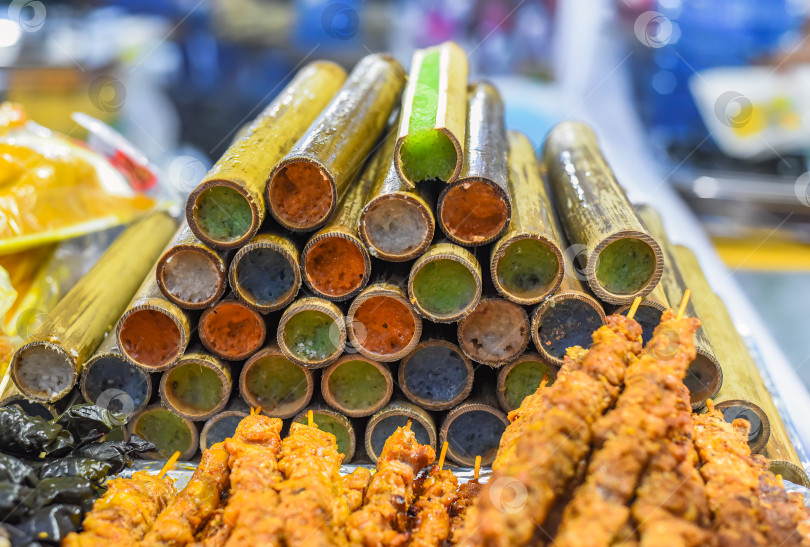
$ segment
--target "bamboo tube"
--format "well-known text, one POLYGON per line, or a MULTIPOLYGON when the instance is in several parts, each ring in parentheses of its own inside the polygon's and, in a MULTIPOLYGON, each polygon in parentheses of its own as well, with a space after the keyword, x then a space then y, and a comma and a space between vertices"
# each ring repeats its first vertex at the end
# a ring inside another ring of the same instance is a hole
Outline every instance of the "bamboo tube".
POLYGON ((234 298, 230 297, 220 301, 204 311, 199 319, 198 330, 200 341, 207 350, 218 357, 232 361, 243 360, 256 352, 264 343, 266 335, 266 326, 262 316, 234 298))
POLYGON ((439 444, 448 443, 447 456, 460 465, 470 467, 474 465, 476 457, 481 455, 481 465, 491 465, 495 458, 501 437, 509 423, 506 415, 500 410, 495 395, 491 390, 490 384, 486 383, 488 389, 480 389, 461 404, 449 411, 442 422, 439 435, 439 444))
POLYGON ((376 171, 376 166, 379 161, 382 148, 367 162, 361 175, 343 198, 329 222, 312 236, 304 247, 301 260, 304 271, 304 282, 318 296, 335 301, 342 301, 353 297, 368 283, 371 272, 371 261, 365 245, 358 236, 358 221, 376 171))
POLYGON ((0 408, 13 405, 19 405, 29 416, 39 416, 46 420, 50 420, 57 417, 58 413, 55 407, 52 404, 30 401, 10 382, 0 396, 0 408))
POLYGON ((364 442, 365 448, 368 456, 375 465, 386 441, 394 432, 397 428, 405 426, 407 422, 411 420, 411 428, 420 444, 431 446, 435 449, 437 440, 435 423, 430 414, 423 409, 409 402, 402 400, 393 400, 370 418, 366 428, 364 442))
POLYGON ((402 288, 396 284, 379 282, 371 285, 354 299, 347 313, 346 324, 349 339, 353 348, 367 358, 382 362, 390 362, 398 360, 413 350, 419 341, 422 331, 422 321, 402 288))
POLYGON ((321 392, 324 399, 329 406, 352 418, 369 416, 378 411, 388 403, 393 393, 393 379, 390 371, 386 365, 354 354, 347 354, 324 370, 321 380, 321 392))
POLYGON ((502 298, 483 298, 474 310, 458 323, 458 339, 460 347, 467 356, 474 361, 494 367, 499 367, 511 361, 523 352, 530 342, 531 330, 528 316, 521 306, 502 298))
POLYGON ((262 407, 262 413, 270 417, 289 418, 297 414, 310 403, 314 389, 314 380, 312 371, 289 360, 276 345, 271 345, 255 353, 243 366, 239 380, 240 392, 244 401, 252 407, 262 407))
POLYGON ((442 339, 432 339, 420 342, 411 353, 402 359, 398 371, 398 379, 399 385, 406 397, 419 406, 428 410, 445 410, 456 406, 469 395, 473 387, 474 377, 473 365, 457 345, 442 339))
MULTIPOLYGON (((689 366, 684 382, 690 392, 693 410, 702 409, 708 398, 715 399, 720 390, 723 382, 723 371, 711 343, 708 339, 704 327, 699 327, 695 334, 696 358, 689 366)), ((660 244, 665 258, 666 267, 659 285, 666 307, 672 307, 677 305, 688 287, 681 272, 678 262, 674 256, 673 247, 667 235, 660 217, 652 207, 642 205, 637 207, 640 216, 651 233, 660 244)), ((692 297, 685 308, 685 316, 698 316, 692 297)))
POLYGON ((435 230, 435 220, 432 209, 423 192, 412 189, 398 174, 392 159, 396 142, 396 132, 391 132, 381 145, 372 186, 358 222, 358 233, 371 255, 387 261, 400 262, 411 260, 424 253, 432 241, 435 230))
POLYGON ((246 245, 239 250, 233 258, 229 270, 230 284, 237 298, 250 307, 264 314, 287 307, 295 298, 301 285, 301 273, 298 250, 291 240, 281 235, 267 233, 254 236, 246 245))
POLYGON ((277 333, 277 340, 282 353, 293 362, 309 368, 323 368, 338 359, 346 345, 346 329, 341 310, 329 301, 314 297, 308 297, 297 300, 285 310, 279 322, 277 333))
POLYGON ((159 404, 151 405, 134 416, 128 425, 129 434, 134 434, 154 444, 157 448, 157 452, 144 455, 158 459, 166 459, 179 450, 181 460, 190 460, 195 454, 199 446, 199 433, 196 426, 191 420, 181 417, 159 404))
POLYGON ((494 244, 491 254, 490 267, 493 284, 501 296, 521 305, 531 305, 539 303, 558 289, 564 276, 564 263, 561 247, 561 239, 553 214, 553 209, 531 144, 527 137, 520 132, 508 131, 507 135, 509 146, 509 188, 512 211, 510 223, 504 236, 494 244))
POLYGON ((466 137, 463 166, 459 178, 444 189, 439 197, 437 209, 442 230, 449 239, 458 244, 470 246, 484 245, 500 237, 506 229, 511 215, 511 205, 508 192, 509 179, 508 156, 508 147, 504 122, 504 107, 500 95, 494 86, 485 82, 478 82, 470 85, 468 92, 468 104, 466 137))
POLYGON ((631 303, 636 296, 647 296, 657 284, 662 274, 664 259, 659 246, 640 221, 598 147, 596 137, 588 126, 575 122, 564 122, 553 128, 544 145, 544 156, 558 209, 565 212, 563 223, 568 241, 581 246, 584 252, 578 253, 588 283, 593 291, 601 300, 614 304, 631 303))
POLYGON ((230 366, 214 356, 202 352, 198 347, 186 354, 161 376, 159 392, 163 404, 181 417, 194 421, 205 421, 223 410, 227 404, 231 394, 233 384, 230 366))
POLYGON ((536 392, 545 375, 547 382, 547 386, 553 385, 559 370, 558 366, 547 362, 538 353, 527 351, 507 365, 499 369, 497 381, 496 395, 501 408, 504 412, 508 413, 519 408, 525 397, 536 392))
POLYGON ((155 265, 116 324, 115 333, 118 347, 128 362, 149 372, 162 371, 171 367, 182 357, 190 340, 192 323, 187 312, 163 297, 158 288, 156 280, 155 265))
POLYGON ((721 299, 714 294, 704 276, 696 257, 689 249, 676 245, 674 249, 674 255, 685 282, 693 292, 692 299, 697 315, 703 323, 703 329, 714 350, 719 362, 723 363, 723 384, 716 398, 716 407, 721 410, 728 421, 738 417, 748 419, 752 426, 749 442, 753 452, 760 452, 771 460, 771 470, 798 484, 810 484, 801 462, 774 402, 744 341, 735 328, 733 320, 721 299))
POLYGON ((200 241, 192 232, 185 220, 172 240, 169 248, 159 259, 156 271, 156 281, 161 292, 169 300, 184 309, 205 309, 222 297, 227 287, 227 272, 226 253, 212 249, 200 241))
POLYGON ((80 381, 81 392, 86 402, 99 405, 109 410, 129 416, 145 408, 150 402, 153 388, 151 374, 127 362, 118 348, 115 336, 111 332, 84 367, 80 381))
POLYGON ((404 69, 391 56, 375 54, 364 57, 354 68, 342 88, 324 111, 289 152, 275 167, 270 175, 266 190, 268 209, 275 219, 286 228, 295 231, 309 231, 319 228, 327 221, 360 172, 399 98, 405 82, 404 69))
POLYGON ((186 215, 190 228, 198 238, 207 244, 219 248, 239 248, 253 237, 263 222, 265 214, 265 191, 269 172, 305 133, 310 125, 333 98, 346 78, 346 72, 335 63, 320 61, 306 65, 269 105, 259 114, 246 135, 231 146, 191 194, 186 204, 186 215))
POLYGON ((458 321, 474 309, 481 297, 482 286, 480 265, 474 256, 464 248, 448 243, 438 243, 430 247, 427 252, 418 258, 412 266, 408 281, 408 294, 411 302, 419 314, 433 322, 446 323, 458 321))
POLYGON ((213 445, 217 443, 222 442, 233 436, 240 421, 249 415, 247 407, 243 404, 241 400, 234 400, 228 407, 228 409, 212 417, 205 422, 200 433, 199 440, 200 451, 205 451, 213 445))
MULTIPOLYGON (((663 312, 671 306, 660 282, 653 291, 642 299, 633 318, 642 328, 642 342, 646 345, 648 341, 652 338, 653 332, 660 322, 663 312)), ((626 304, 615 309, 614 314, 626 316, 633 304, 626 304)), ((683 291, 680 292, 682 298, 683 291)))
POLYGON ((14 383, 27 398, 41 402, 53 402, 67 394, 77 382, 83 365, 100 344, 106 332, 122 313, 133 294, 168 241, 175 228, 174 221, 164 213, 153 213, 132 225, 109 248, 90 271, 66 294, 24 344, 14 353, 10 366, 14 383))
POLYGON ((402 98, 402 112, 394 155, 395 165, 398 175, 411 187, 424 180, 439 179, 449 183, 457 179, 462 169, 465 137, 468 64, 466 56, 459 46, 452 42, 446 42, 437 46, 417 51, 413 55, 408 83, 402 98))
POLYGON ((336 438, 338 452, 344 455, 343 463, 350 463, 354 457, 356 448, 356 437, 354 428, 351 421, 345 416, 338 412, 320 405, 313 405, 308 408, 301 411, 292 421, 299 423, 307 423, 307 414, 309 410, 313 410, 313 420, 320 430, 333 434, 336 438))

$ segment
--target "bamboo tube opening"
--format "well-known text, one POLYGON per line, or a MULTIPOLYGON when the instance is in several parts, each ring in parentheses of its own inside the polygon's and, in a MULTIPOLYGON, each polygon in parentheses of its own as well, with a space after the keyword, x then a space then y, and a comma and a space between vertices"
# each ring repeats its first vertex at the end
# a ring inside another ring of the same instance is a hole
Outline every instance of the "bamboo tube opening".
POLYGON ((499 370, 496 392, 500 406, 507 413, 519 408, 524 398, 536 392, 545 375, 547 379, 547 386, 553 385, 559 368, 543 360, 539 354, 527 352, 499 370))
POLYGON ((222 296, 226 287, 226 274, 221 260, 215 253, 197 246, 177 246, 168 250, 159 261, 157 268, 157 281, 162 293, 171 301, 179 306, 189 309, 200 309, 208 307, 222 296))
POLYGON ((434 217, 428 205, 423 201, 405 193, 384 194, 373 199, 367 204, 362 213, 359 224, 359 233, 371 253, 387 261, 404 261, 412 259, 424 252, 432 241, 435 228, 434 217))
POLYGON ((649 294, 660 280, 663 269, 663 254, 657 242, 650 236, 641 232, 628 231, 614 234, 606 238, 597 245, 586 267, 586 275, 593 291, 603 300, 614 303, 624 303, 631 300, 636 296, 649 294))
POLYGON ((0 407, 4 407, 14 405, 19 405, 25 413, 31 416, 37 416, 49 421, 57 417, 59 413, 56 410, 52 405, 28 400, 20 393, 16 393, 3 399, 0 403, 0 407))
POLYGON ((476 362, 493 366, 500 366, 514 359, 526 349, 530 340, 530 323, 525 310, 517 304, 498 298, 487 298, 481 300, 474 310, 458 323, 458 338, 460 346, 466 355, 476 362))
POLYGON ((295 363, 312 368, 322 368, 332 363, 341 355, 346 343, 346 329, 340 309, 330 302, 316 298, 305 298, 297 301, 285 310, 279 322, 277 333, 277 340, 283 354, 295 363))
MULTIPOLYGON (((653 299, 645 298, 639 305, 633 319, 642 327, 642 342, 646 345, 652 337, 654 330, 659 325, 663 312, 668 308, 664 304, 653 299)), ((615 314, 626 316, 632 304, 622 306, 615 311, 615 314)))
POLYGON ((481 295, 481 283, 480 270, 473 256, 460 248, 452 246, 444 246, 440 244, 418 259, 414 264, 409 275, 408 290, 410 300, 422 316, 436 322, 448 323, 456 321, 468 314, 477 304, 481 295))
POLYGON ((741 400, 727 400, 715 405, 716 409, 721 411, 725 420, 730 423, 737 419, 744 419, 750 423, 750 429, 748 443, 752 453, 759 453, 765 446, 770 436, 770 420, 763 410, 756 404, 749 401, 741 400))
POLYGON ((309 159, 292 159, 276 167, 267 188, 270 212, 277 221, 285 227, 294 231, 310 231, 325 223, 335 208, 338 201, 335 190, 335 184, 330 173, 322 166, 309 159))
POLYGON ((150 304, 131 307, 122 317, 117 326, 117 335, 119 347, 127 360, 136 365, 152 371, 158 371, 167 369, 181 357, 188 343, 188 335, 180 320, 173 314, 158 306, 150 304))
POLYGON ((266 328, 264 320, 259 313, 234 300, 227 300, 219 302, 204 312, 200 318, 198 328, 200 340, 205 347, 220 358, 233 361, 245 359, 251 355, 263 345, 266 335, 266 328))
POLYGON ((277 347, 269 347, 258 352, 244 364, 240 377, 240 392, 245 402, 252 407, 261 407, 264 414, 284 419, 294 416, 310 403, 314 389, 314 384, 312 372, 286 358, 277 347))
POLYGON ((501 437, 510 421, 503 412, 491 406, 477 403, 464 403, 449 412, 442 425, 439 439, 440 443, 448 442, 447 456, 462 466, 472 466, 475 462, 476 456, 481 455, 481 465, 490 465, 495 459, 501 437))
MULTIPOLYGON (((425 129, 409 130, 409 134, 397 143, 395 154, 397 159, 398 169, 403 177, 413 185, 419 182, 431 180, 439 180, 449 182, 458 176, 461 166, 462 149, 455 137, 448 131, 442 128, 432 129, 425 129)), ((413 113, 422 117, 423 111, 413 113)))
POLYGON ((232 386, 232 382, 229 368, 213 356, 197 353, 192 353, 185 356, 173 367, 164 373, 160 382, 160 395, 165 405, 183 417, 195 421, 206 420, 224 409, 230 397, 232 386))
POLYGON ((690 398, 693 410, 698 410, 703 407, 708 399, 714 399, 719 392, 723 382, 723 373, 721 367, 713 355, 699 348, 696 357, 690 364, 683 382, 689 390, 690 394, 690 398))
POLYGON ((810 479, 804 469, 797 465, 791 462, 783 460, 770 460, 768 468, 770 472, 783 478, 795 484, 810 488, 810 479))
POLYGON ((352 347, 368 358, 384 362, 390 362, 400 359, 414 348, 419 341, 422 330, 422 322, 403 292, 396 286, 374 285, 367 289, 352 302, 347 315, 347 328, 352 347))
POLYGON ((205 451, 213 445, 232 437, 235 433, 238 425, 242 419, 248 416, 248 412, 244 411, 229 410, 212 417, 205 423, 200 434, 200 450, 205 451))
POLYGON ((258 236, 236 253, 229 268, 229 277, 232 288, 239 299, 247 305, 263 313, 267 313, 283 308, 290 304, 297 294, 301 284, 301 275, 297 251, 292 243, 285 238, 270 234, 263 234, 258 236))
POLYGON ((316 235, 308 242, 302 253, 306 284, 318 295, 334 300, 346 300, 357 294, 368 282, 371 272, 371 265, 369 255, 362 241, 354 235, 337 230, 316 235))
POLYGON ((545 236, 533 234, 519 234, 498 245, 492 256, 490 267, 493 283, 501 295, 521 305, 530 305, 539 303, 558 288, 564 275, 563 258, 558 245, 545 236))
POLYGON ((428 340, 418 344, 414 350, 401 361, 398 372, 399 385, 408 399, 428 410, 446 410, 458 404, 469 395, 473 387, 474 369, 469 359, 463 354, 458 346, 442 340, 428 340))
POLYGON ((59 345, 57 341, 38 340, 24 344, 13 356, 11 364, 13 381, 22 392, 30 399, 41 402, 55 401, 65 396, 77 382, 78 378, 77 361, 75 356, 59 345))
POLYGON ((152 396, 152 379, 149 373, 127 362, 121 354, 116 352, 108 352, 95 355, 84 367, 80 382, 81 391, 84 398, 89 404, 97 404, 112 412, 130 414, 141 410, 147 406, 152 396))
POLYGON ((324 371, 321 381, 322 395, 327 403, 349 417, 364 417, 375 413, 387 404, 393 392, 393 380, 390 372, 386 366, 371 360, 352 355, 345 355, 324 371))
POLYGON ((541 355, 552 363, 561 366, 567 349, 573 346, 590 347, 592 333, 604 324, 606 320, 602 307, 595 299, 583 293, 559 293, 545 301, 534 310, 531 322, 532 338, 536 348, 541 355))
POLYGON ((192 421, 182 417, 159 405, 153 405, 142 411, 133 418, 129 425, 130 432, 154 444, 157 448, 157 452, 147 455, 160 459, 168 459, 176 450, 181 453, 180 459, 188 460, 197 452, 199 436, 196 426, 192 421))
POLYGON ((369 458, 376 463, 386 441, 399 427, 404 427, 410 420, 412 429, 418 442, 435 448, 437 440, 435 423, 429 414, 423 409, 411 404, 412 403, 393 402, 378 412, 370 419, 366 428, 364 444, 369 458))
MULTIPOLYGON (((324 408, 312 408, 313 414, 313 420, 320 430, 334 435, 336 439, 338 452, 344 455, 343 463, 350 463, 354 457, 356 448, 356 439, 355 432, 350 420, 345 416, 333 410, 324 408)), ((308 410, 304 410, 292 420, 297 423, 307 423, 307 414, 308 410)))
POLYGON ((191 209, 191 215, 187 215, 192 232, 202 241, 217 248, 239 248, 258 230, 260 222, 259 206, 246 188, 230 180, 211 180, 201 183, 189 196, 187 207, 191 209))
POLYGON ((438 206, 441 225, 446 235, 454 242, 465 245, 483 245, 492 241, 501 235, 507 226, 511 208, 506 191, 495 183, 482 179, 464 179, 456 182, 445 189, 440 197, 438 206))

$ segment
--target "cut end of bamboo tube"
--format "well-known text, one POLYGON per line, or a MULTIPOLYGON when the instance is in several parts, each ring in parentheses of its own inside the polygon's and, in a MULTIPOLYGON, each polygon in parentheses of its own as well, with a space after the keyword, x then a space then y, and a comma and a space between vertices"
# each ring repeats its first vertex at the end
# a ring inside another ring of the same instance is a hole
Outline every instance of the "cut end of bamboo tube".
POLYGON ((401 360, 398 370, 398 382, 403 392, 408 399, 423 408, 429 410, 447 410, 461 403, 470 393, 473 387, 474 371, 472 363, 457 345, 443 340, 426 340, 418 344, 411 353, 401 360))
POLYGON ((346 344, 347 333, 341 310, 331 302, 320 298, 308 297, 296 301, 285 310, 279 322, 277 333, 278 344, 283 354, 293 362, 309 368, 321 368, 327 366, 339 358, 346 344))
POLYGON ((354 457, 356 444, 355 431, 351 422, 347 417, 336 411, 318 406, 316 406, 311 409, 300 413, 293 419, 293 423, 308 424, 308 414, 310 410, 313 414, 313 423, 321 430, 332 434, 335 436, 339 453, 344 455, 343 463, 350 463, 354 457))
POLYGON ((501 366, 517 358, 529 344, 531 337, 530 322, 525 310, 515 303, 499 298, 485 298, 465 317, 458 324, 458 338, 460 347, 469 358, 476 362, 495 367, 501 366))
POLYGON ((198 324, 198 331, 201 342, 206 349, 218 357, 231 361, 237 361, 245 359, 256 352, 264 343, 266 335, 266 326, 263 318, 258 312, 233 299, 229 299, 219 302, 204 311, 200 317, 198 324))
POLYGON ((185 309, 202 309, 206 308, 221 298, 227 286, 227 270, 221 257, 209 249, 200 245, 178 245, 168 250, 159 260, 156 271, 156 280, 159 288, 164 296, 173 303, 185 309))
POLYGON ((548 298, 532 312, 531 323, 531 335, 537 351, 550 362, 558 366, 562 366, 567 348, 575 346, 590 347, 592 333, 604 324, 606 320, 605 313, 600 303, 588 294, 576 291, 567 291, 548 298))
POLYGON ((248 412, 239 410, 228 410, 217 415, 209 419, 204 425, 200 434, 200 450, 205 451, 213 445, 223 441, 234 436, 237 427, 241 420, 248 416, 248 412))
POLYGON ((442 446, 438 463, 438 468, 440 472, 443 468, 448 447, 448 442, 446 441, 445 440, 442 446))
POLYGON ((166 406, 182 417, 194 421, 203 421, 209 419, 224 409, 229 400, 233 384, 229 367, 214 356, 202 353, 191 353, 185 355, 177 364, 163 374, 160 381, 159 391, 161 399, 166 406))
POLYGON ((368 457, 375 463, 382 451, 386 441, 398 428, 403 427, 411 430, 420 444, 427 445, 436 448, 437 436, 435 424, 430 414, 420 407, 404 401, 392 401, 391 403, 371 417, 366 428, 364 443, 368 457))
POLYGON ((771 425, 770 420, 762 408, 758 405, 750 401, 736 399, 719 402, 714 405, 717 410, 721 411, 726 422, 731 423, 737 419, 744 419, 751 425, 750 429, 748 443, 752 453, 760 453, 764 448, 770 437, 771 425))
POLYGON ((696 357, 689 366, 683 381, 685 386, 689 389, 691 403, 693 411, 702 409, 709 398, 715 398, 719 393, 723 383, 723 373, 722 368, 712 353, 698 348, 696 357))
POLYGON ((418 343, 422 332, 422 320, 405 294, 398 286, 382 283, 378 283, 368 287, 354 299, 347 314, 346 324, 348 336, 353 348, 367 358, 382 362, 391 362, 400 360, 414 349, 418 343))
POLYGON ((654 290, 662 277, 664 264, 663 252, 655 239, 645 232, 629 230, 612 234, 600 242, 589 256, 585 265, 585 273, 588 284, 597 297, 606 302, 619 305, 630 303, 636 296, 644 297, 654 290))
POLYGON ((232 181, 219 179, 221 180, 207 180, 196 187, 189 196, 186 206, 186 217, 190 230, 205 244, 218 249, 232 249, 241 247, 256 233, 264 218, 263 204, 257 202, 256 198, 244 187, 232 181))
POLYGON ((144 302, 128 309, 117 322, 116 331, 118 346, 127 361, 150 372, 166 370, 176 363, 183 354, 189 342, 191 328, 187 317, 183 311, 174 304, 161 298, 148 298, 144 302))
POLYGON ((448 413, 442 424, 440 432, 440 442, 448 442, 448 456, 459 465, 466 466, 473 466, 476 455, 481 455, 483 464, 489 465, 494 461, 498 448, 501 436, 509 424, 507 417, 502 411, 489 405, 472 402, 460 405, 448 413))
POLYGON ((116 413, 122 413, 128 416, 143 409, 150 401, 153 390, 152 379, 149 373, 127 362, 119 352, 114 351, 97 354, 86 363, 83 369, 80 381, 80 389, 85 400, 91 404, 96 404, 116 413))
POLYGON ((73 355, 55 341, 43 340, 37 340, 26 343, 13 354, 10 365, 13 382, 26 397, 37 402, 53 402, 62 398, 71 390, 78 380, 78 370, 77 355, 73 355))
POLYGON ((521 305, 533 305, 538 304, 558 290, 565 274, 564 258, 558 244, 546 236, 534 233, 519 233, 513 236, 511 227, 509 233, 496 243, 493 248, 490 263, 490 270, 493 283, 496 289, 504 298, 521 305))
POLYGON ((338 199, 334 179, 324 166, 308 158, 291 157, 283 161, 276 166, 270 176, 266 189, 266 199, 269 212, 281 225, 292 231, 312 231, 324 225, 336 208, 338 199))
POLYGON ((631 306, 627 314, 627 318, 629 319, 633 319, 641 303, 642 299, 641 297, 635 297, 631 306))
POLYGON ((157 451, 149 456, 161 459, 167 458, 176 451, 180 452, 180 459, 187 460, 193 457, 199 447, 199 434, 196 426, 189 420, 182 417, 159 405, 152 405, 135 415, 127 427, 129 432, 151 442, 157 447, 157 451))
POLYGON ((166 474, 166 473, 174 468, 177 461, 180 457, 181 454, 180 451, 175 451, 172 455, 167 461, 157 476, 159 478, 163 478, 166 474))
POLYGON ((502 235, 507 228, 511 214, 511 205, 505 189, 492 181, 480 178, 466 178, 458 180, 445 188, 440 197, 437 206, 441 229, 450 240, 458 244, 468 246, 478 246, 488 244, 502 235))
POLYGON ((549 363, 538 354, 533 352, 527 352, 499 370, 498 375, 496 393, 501 409, 507 413, 519 408, 524 399, 537 391, 545 387, 556 378, 558 367, 549 363))
POLYGON ((306 245, 302 253, 302 260, 305 283, 318 296, 334 301, 342 301, 352 298, 366 286, 371 274, 371 264, 368 252, 362 241, 355 235, 340 230, 320 231, 306 245))
POLYGON ((474 468, 474 473, 473 480, 478 481, 480 476, 480 471, 482 459, 481 455, 476 455, 475 459, 474 468))
POLYGON ((433 238, 435 230, 435 220, 430 206, 422 199, 404 191, 380 196, 369 201, 361 214, 358 231, 370 254, 387 261, 400 262, 411 260, 419 256, 427 250, 433 238))
POLYGON ((691 294, 691 290, 686 288, 677 313, 677 319, 683 318, 685 311, 689 301, 691 294))
POLYGON ((301 365, 293 362, 286 357, 276 345, 257 351, 243 366, 239 380, 239 393, 248 405, 263 408, 266 415, 283 419, 290 418, 298 414, 310 403, 314 390, 313 373, 301 365))
POLYGON ((230 284, 239 300, 249 307, 264 314, 287 307, 295 298, 299 291, 302 281, 298 250, 293 242, 287 238, 273 234, 260 234, 239 250, 232 259, 228 273, 230 284))
POLYGON ((387 366, 358 355, 349 354, 343 356, 325 370, 321 378, 321 391, 325 401, 331 407, 352 418, 370 416, 385 406, 389 401, 393 392, 393 378, 387 366))

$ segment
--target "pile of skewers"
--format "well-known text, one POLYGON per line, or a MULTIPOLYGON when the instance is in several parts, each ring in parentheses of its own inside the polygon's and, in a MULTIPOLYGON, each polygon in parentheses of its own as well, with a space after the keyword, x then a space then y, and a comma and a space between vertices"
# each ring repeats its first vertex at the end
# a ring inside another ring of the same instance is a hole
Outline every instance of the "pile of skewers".
POLYGON ((138 472, 130 479, 115 479, 84 522, 84 532, 67 537, 64 547, 99 545, 175 546, 304 545, 439 547, 445 545, 520 547, 528 545, 628 545, 727 546, 806 545, 810 540, 810 513, 800 494, 787 494, 779 477, 769 472, 765 458, 751 455, 747 440, 751 424, 741 419, 728 424, 710 400, 706 414, 693 414, 683 378, 696 353, 693 337, 700 321, 684 316, 688 292, 677 313, 668 309, 647 344, 642 343, 642 327, 633 318, 641 299, 636 300, 627 317, 612 314, 594 334, 591 349, 570 348, 554 385, 540 387, 513 412, 487 483, 475 479, 462 485, 444 463, 445 444, 436 466, 434 449, 419 443, 408 423, 388 437, 373 472, 361 467, 349 475, 340 477, 341 456, 334 436, 317 428, 309 411, 307 424, 293 424, 287 437, 281 440, 281 420, 252 413, 241 421, 234 436, 208 449, 187 487, 177 496, 170 479, 138 472))
MULTIPOLYGON (((178 449, 185 460, 231 435, 249 407, 261 407, 266 416, 302 422, 311 408, 319 427, 336 435, 339 452, 350 462, 361 434, 366 455, 376 462, 389 435, 410 420, 418 442, 434 447, 448 442, 448 459, 470 467, 478 454, 491 465, 510 413, 545 380, 552 387, 570 346, 589 346, 591 333, 605 323, 606 310, 626 314, 635 297, 643 299, 635 315, 648 342, 665 309, 681 298, 688 272, 669 244, 654 211, 634 209, 614 176, 588 126, 568 121, 551 130, 539 159, 526 136, 505 129, 503 101, 491 83, 467 81, 467 60, 456 44, 448 43, 415 53, 409 78, 396 60, 381 54, 363 58, 349 75, 328 61, 308 64, 240 136, 189 195, 184 223, 171 238, 174 225, 164 214, 151 215, 129 229, 12 358, 9 391, 0 383, 0 403, 21 397, 48 405, 63 399, 79 386, 84 399, 132 415, 130 430, 158 445, 164 458, 178 449)), ((717 329, 697 331, 697 353, 684 376, 693 409, 700 410, 711 396, 728 416, 743 414, 756 432, 750 445, 791 469, 798 483, 806 480, 800 460, 752 361, 740 360, 735 328, 717 320, 717 329)))

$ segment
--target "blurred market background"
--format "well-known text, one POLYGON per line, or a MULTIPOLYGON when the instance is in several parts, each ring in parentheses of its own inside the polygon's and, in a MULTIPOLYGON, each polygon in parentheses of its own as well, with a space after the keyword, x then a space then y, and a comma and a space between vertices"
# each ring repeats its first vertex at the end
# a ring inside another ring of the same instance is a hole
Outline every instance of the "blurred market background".
MULTIPOLYGON (((333 59, 348 68, 369 52, 389 51, 407 67, 413 49, 455 39, 470 56, 471 78, 486 77, 497 83, 506 101, 508 126, 526 132, 539 147, 550 126, 569 117, 594 123, 608 159, 632 194, 655 194, 660 181, 674 188, 698 217, 716 249, 803 380, 810 387, 810 320, 810 177, 807 173, 810 148, 810 61, 808 2, 795 0, 315 0, 147 0, 91 1, 15 0, 0 8, 0 99, 19 103, 32 121, 73 138, 113 147, 112 158, 124 146, 124 158, 158 175, 129 178, 131 187, 179 204, 242 128, 264 107, 305 62, 318 58, 333 59), (73 113, 81 111, 110 125, 133 145, 123 145, 73 113), (621 173, 642 173, 655 171, 655 179, 626 182, 621 173)), ((79 244, 80 252, 91 253, 97 240, 79 244)), ((13 267, 16 258, 6 256, 0 264, 13 267)), ((71 283, 63 278, 57 292, 71 283)), ((6 181, 0 172, 0 195, 6 181)))

